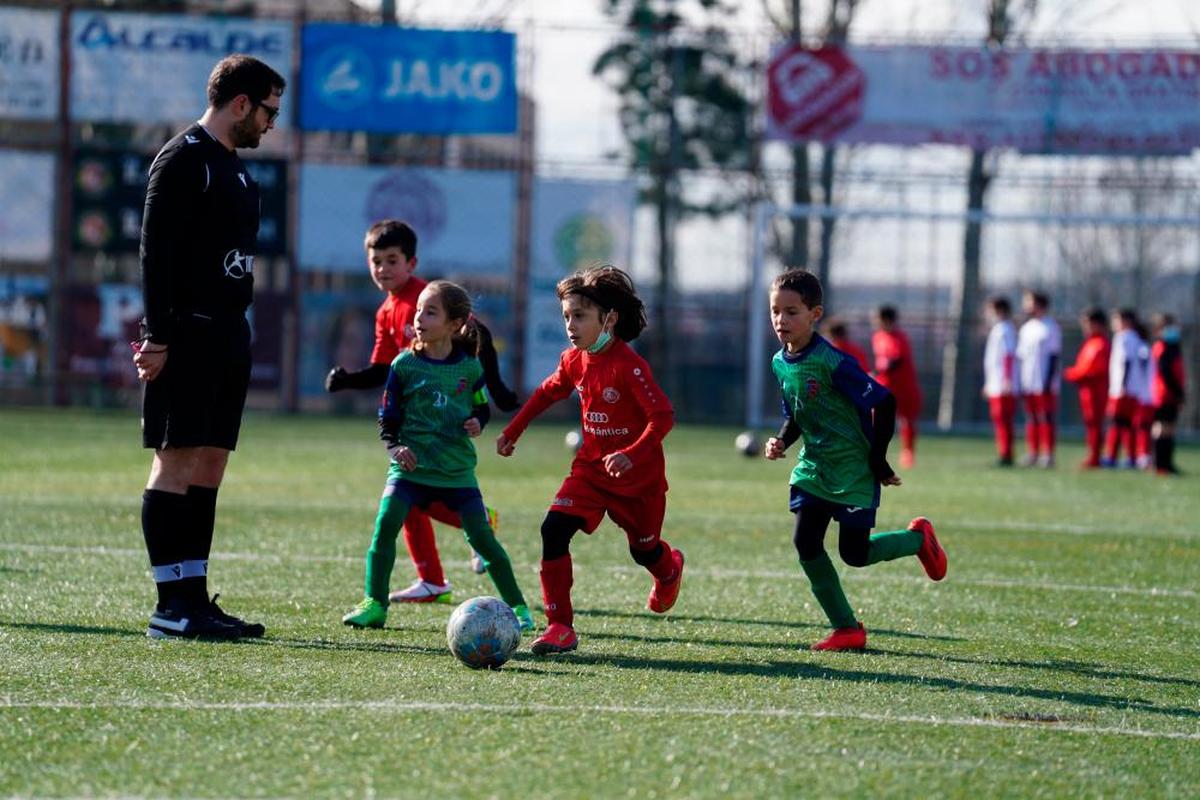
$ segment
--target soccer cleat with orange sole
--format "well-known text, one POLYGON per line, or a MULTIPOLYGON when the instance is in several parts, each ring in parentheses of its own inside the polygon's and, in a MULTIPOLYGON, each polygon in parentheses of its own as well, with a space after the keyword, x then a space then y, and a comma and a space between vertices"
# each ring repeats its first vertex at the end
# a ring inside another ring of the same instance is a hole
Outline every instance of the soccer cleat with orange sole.
POLYGON ((546 655, 563 653, 576 650, 578 644, 578 640, 573 628, 562 623, 551 623, 540 637, 534 640, 530 648, 535 655, 546 655))
POLYGON ((917 555, 929 577, 935 581, 940 581, 945 577, 948 564, 947 557, 935 534, 933 525, 927 518, 917 517, 912 520, 907 527, 908 530, 922 532, 924 539, 917 555))
POLYGON ((684 562, 684 555, 682 551, 675 549, 671 551, 676 570, 675 580, 665 584, 656 579, 647 601, 647 608, 656 613, 664 613, 672 608, 678 597, 682 581, 684 562))
POLYGON ((817 651, 835 651, 864 650, 866 645, 867 632, 861 623, 857 623, 855 627, 837 628, 828 636, 819 642, 812 645, 810 650, 817 651))

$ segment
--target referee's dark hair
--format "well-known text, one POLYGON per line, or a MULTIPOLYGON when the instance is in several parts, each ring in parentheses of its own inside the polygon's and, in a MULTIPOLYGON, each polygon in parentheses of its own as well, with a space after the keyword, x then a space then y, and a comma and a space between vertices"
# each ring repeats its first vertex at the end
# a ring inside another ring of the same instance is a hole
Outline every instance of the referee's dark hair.
POLYGON ((280 74, 259 59, 243 54, 234 54, 224 58, 214 66, 207 83, 207 97, 210 108, 220 109, 239 95, 245 94, 253 103, 260 103, 273 94, 281 94, 286 87, 286 81, 280 74))

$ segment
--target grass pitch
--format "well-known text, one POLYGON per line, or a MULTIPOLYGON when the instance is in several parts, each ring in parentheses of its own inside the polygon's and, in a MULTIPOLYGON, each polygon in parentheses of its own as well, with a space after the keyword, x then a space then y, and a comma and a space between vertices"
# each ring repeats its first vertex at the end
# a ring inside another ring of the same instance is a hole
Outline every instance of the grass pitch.
MULTIPOLYGON (((689 556, 681 600, 665 619, 643 610, 650 578, 628 558, 623 535, 609 524, 575 544, 578 653, 542 660, 522 649, 502 672, 472 672, 450 657, 443 638, 449 606, 395 607, 385 631, 351 631, 338 622, 361 594, 363 561, 387 464, 370 419, 249 417, 221 495, 210 580, 227 610, 267 624, 267 639, 240 643, 152 642, 143 636, 153 594, 140 534, 140 492, 148 465, 133 414, 3 410, 0 428, 0 796, 780 797, 785 796, 1199 796, 1200 792, 1200 530, 1200 451, 1181 452, 1182 480, 1122 472, 1077 473, 1078 445, 1065 445, 1057 471, 997 470, 987 440, 926 438, 902 488, 885 490, 879 529, 899 528, 918 513, 932 518, 951 559, 948 578, 933 585, 913 558, 858 570, 841 566, 848 595, 871 634, 867 654, 814 654, 805 649, 826 630, 790 544, 786 464, 745 459, 733 451, 733 431, 681 427, 666 440, 671 484, 665 536, 689 556)), ((481 440, 480 479, 527 595, 536 608, 540 519, 569 462, 561 428, 536 424, 508 461, 490 451, 494 427, 481 440)), ((459 599, 495 591, 467 568, 467 548, 455 531, 438 528, 443 558, 459 599)), ((408 582, 412 568, 402 559, 392 584, 408 582)))

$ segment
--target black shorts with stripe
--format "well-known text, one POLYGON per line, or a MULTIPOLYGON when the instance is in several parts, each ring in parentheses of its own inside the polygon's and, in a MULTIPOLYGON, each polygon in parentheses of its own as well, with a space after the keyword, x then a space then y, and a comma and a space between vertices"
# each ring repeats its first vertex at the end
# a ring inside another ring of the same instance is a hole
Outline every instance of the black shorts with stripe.
POLYGON ((165 367, 158 377, 145 385, 142 412, 143 447, 157 449, 208 446, 231 450, 236 449, 251 371, 250 332, 248 321, 242 316, 220 318, 193 313, 182 320, 171 342, 165 367))

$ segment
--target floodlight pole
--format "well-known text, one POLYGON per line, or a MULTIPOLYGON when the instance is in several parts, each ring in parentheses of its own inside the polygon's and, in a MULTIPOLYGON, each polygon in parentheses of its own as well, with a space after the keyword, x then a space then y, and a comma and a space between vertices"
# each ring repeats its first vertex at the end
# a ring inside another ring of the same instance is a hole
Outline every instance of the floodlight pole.
POLYGON ((753 432, 760 430, 763 424, 764 382, 765 376, 763 352, 764 348, 764 326, 758 312, 762 308, 766 290, 765 275, 765 228, 772 209, 769 203, 760 201, 753 206, 752 217, 752 249, 751 272, 747 301, 747 327, 746 332, 747 380, 745 419, 747 429, 753 432))

